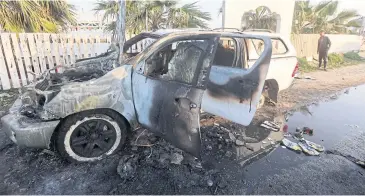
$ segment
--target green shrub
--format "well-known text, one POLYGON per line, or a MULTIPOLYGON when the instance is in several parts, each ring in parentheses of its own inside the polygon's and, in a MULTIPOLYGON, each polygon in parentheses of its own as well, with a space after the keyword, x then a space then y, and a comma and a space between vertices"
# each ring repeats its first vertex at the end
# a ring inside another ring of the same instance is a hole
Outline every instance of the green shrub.
POLYGON ((316 70, 316 66, 311 65, 311 63, 307 61, 308 60, 304 57, 299 57, 297 58, 299 66, 299 70, 304 72, 308 72, 316 70))
POLYGON ((299 65, 300 66, 309 66, 309 63, 305 57, 299 57, 297 58, 299 65))
POLYGON ((328 55, 328 61, 329 65, 334 65, 334 66, 343 64, 344 63, 344 59, 343 55, 336 53, 332 53, 328 55))
POLYGON ((363 60, 361 56, 357 53, 352 51, 353 52, 348 52, 344 54, 344 58, 345 57, 352 60, 362 61, 363 60))

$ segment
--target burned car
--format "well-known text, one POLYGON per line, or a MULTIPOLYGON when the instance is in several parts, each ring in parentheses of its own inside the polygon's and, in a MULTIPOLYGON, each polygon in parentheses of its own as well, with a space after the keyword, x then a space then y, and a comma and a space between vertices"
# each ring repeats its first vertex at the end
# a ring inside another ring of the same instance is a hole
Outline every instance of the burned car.
POLYGON ((119 150, 125 143, 127 134, 137 126, 141 126, 150 130, 179 148, 199 158, 201 144, 199 118, 201 109, 207 112, 246 126, 251 122, 261 95, 271 58, 271 39, 264 36, 246 34, 239 32, 205 31, 179 31, 181 32, 143 33, 127 41, 123 49, 125 58, 123 64, 118 64, 119 47, 112 47, 107 53, 94 57, 77 61, 73 66, 64 68, 63 72, 48 71, 38 78, 36 82, 23 88, 21 96, 15 101, 8 114, 1 119, 6 134, 19 146, 45 148, 55 147, 62 157, 81 162, 98 160, 119 150), (261 39, 265 46, 260 58, 248 69, 245 39, 261 39), (132 52, 131 47, 144 39, 149 39, 150 43, 142 52, 132 52), (235 48, 227 47, 226 39, 236 43, 235 48))

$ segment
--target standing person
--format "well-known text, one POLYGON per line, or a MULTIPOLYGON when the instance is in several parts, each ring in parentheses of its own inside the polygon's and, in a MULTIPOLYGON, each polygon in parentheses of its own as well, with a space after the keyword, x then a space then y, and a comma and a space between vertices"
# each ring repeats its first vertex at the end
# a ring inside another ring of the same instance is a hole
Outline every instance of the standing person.
POLYGON ((325 37, 325 32, 322 30, 320 33, 320 37, 318 41, 317 54, 319 54, 319 68, 321 67, 322 61, 323 59, 324 65, 324 70, 326 71, 327 62, 328 56, 328 51, 331 45, 331 43, 330 39, 326 36, 325 37))

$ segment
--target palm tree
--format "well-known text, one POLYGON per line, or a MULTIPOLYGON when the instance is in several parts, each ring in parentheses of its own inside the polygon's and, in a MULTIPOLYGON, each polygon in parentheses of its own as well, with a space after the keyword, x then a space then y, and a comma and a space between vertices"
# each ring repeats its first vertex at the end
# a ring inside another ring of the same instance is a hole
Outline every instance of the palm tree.
MULTIPOLYGON (((210 14, 206 12, 202 12, 196 4, 196 2, 178 7, 177 1, 173 0, 155 1, 137 1, 127 0, 126 25, 127 32, 131 34, 137 34, 146 29, 153 30, 161 28, 193 28, 197 27, 202 28, 207 28, 207 21, 211 19, 210 14)), ((103 11, 104 13, 103 21, 109 23, 105 31, 115 31, 115 21, 119 8, 117 2, 112 0, 100 0, 94 9, 97 12, 103 11)))
POLYGON ((254 10, 249 11, 244 13, 241 20, 242 22, 242 29, 269 29, 274 31, 276 30, 277 20, 278 15, 276 13, 272 13, 268 8, 264 6, 260 6, 254 10))
POLYGON ((75 23, 75 9, 72 5, 68 4, 64 0, 46 1, 17 0, 19 1, 0 1, 0 26, 4 31, 13 32, 58 32, 61 28, 66 28, 68 24, 72 24, 75 23))
POLYGON ((322 2, 316 5, 310 5, 309 1, 297 1, 295 4, 293 26, 293 33, 318 33, 323 30, 329 33, 344 33, 348 32, 350 27, 357 28, 361 27, 360 17, 358 13, 354 10, 344 10, 338 13, 337 11, 338 7, 338 1, 328 1, 322 2))

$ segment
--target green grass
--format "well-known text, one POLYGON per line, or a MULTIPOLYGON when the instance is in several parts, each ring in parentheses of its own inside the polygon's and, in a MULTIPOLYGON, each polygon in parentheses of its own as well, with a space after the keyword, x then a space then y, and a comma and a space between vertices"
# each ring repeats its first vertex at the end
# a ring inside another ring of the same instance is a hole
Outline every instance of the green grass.
MULTIPOLYGON (((349 53, 342 54, 336 53, 332 53, 328 55, 328 62, 327 69, 333 69, 341 67, 359 64, 365 62, 365 59, 361 57, 358 53, 352 52, 347 52, 349 53)), ((318 70, 318 61, 316 61, 308 62, 306 58, 299 58, 298 56, 299 70, 301 72, 302 72, 306 73, 318 70)))
POLYGON ((309 72, 317 70, 318 64, 317 66, 312 63, 313 62, 308 62, 306 58, 304 57, 300 58, 298 57, 299 69, 300 72, 309 72))
POLYGON ((351 60, 360 61, 364 61, 364 60, 358 53, 354 52, 348 52, 344 54, 344 57, 349 59, 351 60))

